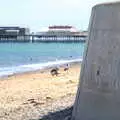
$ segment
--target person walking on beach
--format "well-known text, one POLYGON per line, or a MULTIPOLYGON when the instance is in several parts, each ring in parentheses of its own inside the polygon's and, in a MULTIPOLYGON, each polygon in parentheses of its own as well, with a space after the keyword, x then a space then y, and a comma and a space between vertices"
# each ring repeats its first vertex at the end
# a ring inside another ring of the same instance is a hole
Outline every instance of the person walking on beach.
POLYGON ((64 71, 68 71, 69 69, 69 64, 66 64, 64 67, 64 71))

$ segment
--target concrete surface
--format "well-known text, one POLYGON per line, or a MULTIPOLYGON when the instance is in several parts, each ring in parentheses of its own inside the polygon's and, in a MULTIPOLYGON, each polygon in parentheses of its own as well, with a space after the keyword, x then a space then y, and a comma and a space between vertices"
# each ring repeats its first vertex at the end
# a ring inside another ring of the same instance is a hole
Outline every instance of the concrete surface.
POLYGON ((115 3, 101 4, 93 7, 92 12, 89 28, 89 34, 87 46, 82 67, 79 86, 78 85, 78 90, 72 116, 72 120, 120 120, 120 2, 115 3))

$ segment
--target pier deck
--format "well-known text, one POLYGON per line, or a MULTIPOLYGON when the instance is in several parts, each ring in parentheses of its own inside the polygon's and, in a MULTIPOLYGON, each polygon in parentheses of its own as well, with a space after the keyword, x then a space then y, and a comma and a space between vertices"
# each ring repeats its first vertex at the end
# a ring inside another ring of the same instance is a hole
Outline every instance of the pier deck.
POLYGON ((0 42, 85 42, 86 41, 86 37, 88 36, 81 35, 77 35, 63 36, 57 36, 53 35, 55 36, 50 35, 52 36, 42 35, 32 35, 30 34, 28 35, 21 36, 17 35, 0 35, 0 42))

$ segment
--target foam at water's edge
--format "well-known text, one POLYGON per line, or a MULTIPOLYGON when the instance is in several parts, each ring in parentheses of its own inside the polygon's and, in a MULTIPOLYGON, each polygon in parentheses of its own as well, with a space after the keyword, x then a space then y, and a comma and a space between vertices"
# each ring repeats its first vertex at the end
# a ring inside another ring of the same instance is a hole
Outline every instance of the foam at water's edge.
POLYGON ((44 63, 34 64, 20 65, 21 66, 8 67, 0 68, 0 77, 11 75, 18 73, 21 73, 33 71, 44 69, 49 67, 62 65, 68 63, 81 62, 82 60, 80 57, 79 59, 67 60, 60 60, 52 61, 44 63))

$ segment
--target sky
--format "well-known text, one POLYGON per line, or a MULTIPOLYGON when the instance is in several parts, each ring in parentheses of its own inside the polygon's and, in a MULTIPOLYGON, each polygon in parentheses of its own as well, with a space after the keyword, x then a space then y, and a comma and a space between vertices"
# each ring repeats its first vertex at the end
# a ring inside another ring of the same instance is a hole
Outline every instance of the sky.
POLYGON ((45 28, 51 25, 71 25, 75 27, 80 30, 87 30, 89 22, 90 14, 91 16, 91 10, 93 6, 99 3, 112 1, 114 0, 0 0, 0 26, 15 26, 28 27, 32 30, 31 31, 37 32, 43 30, 45 30, 45 28))

